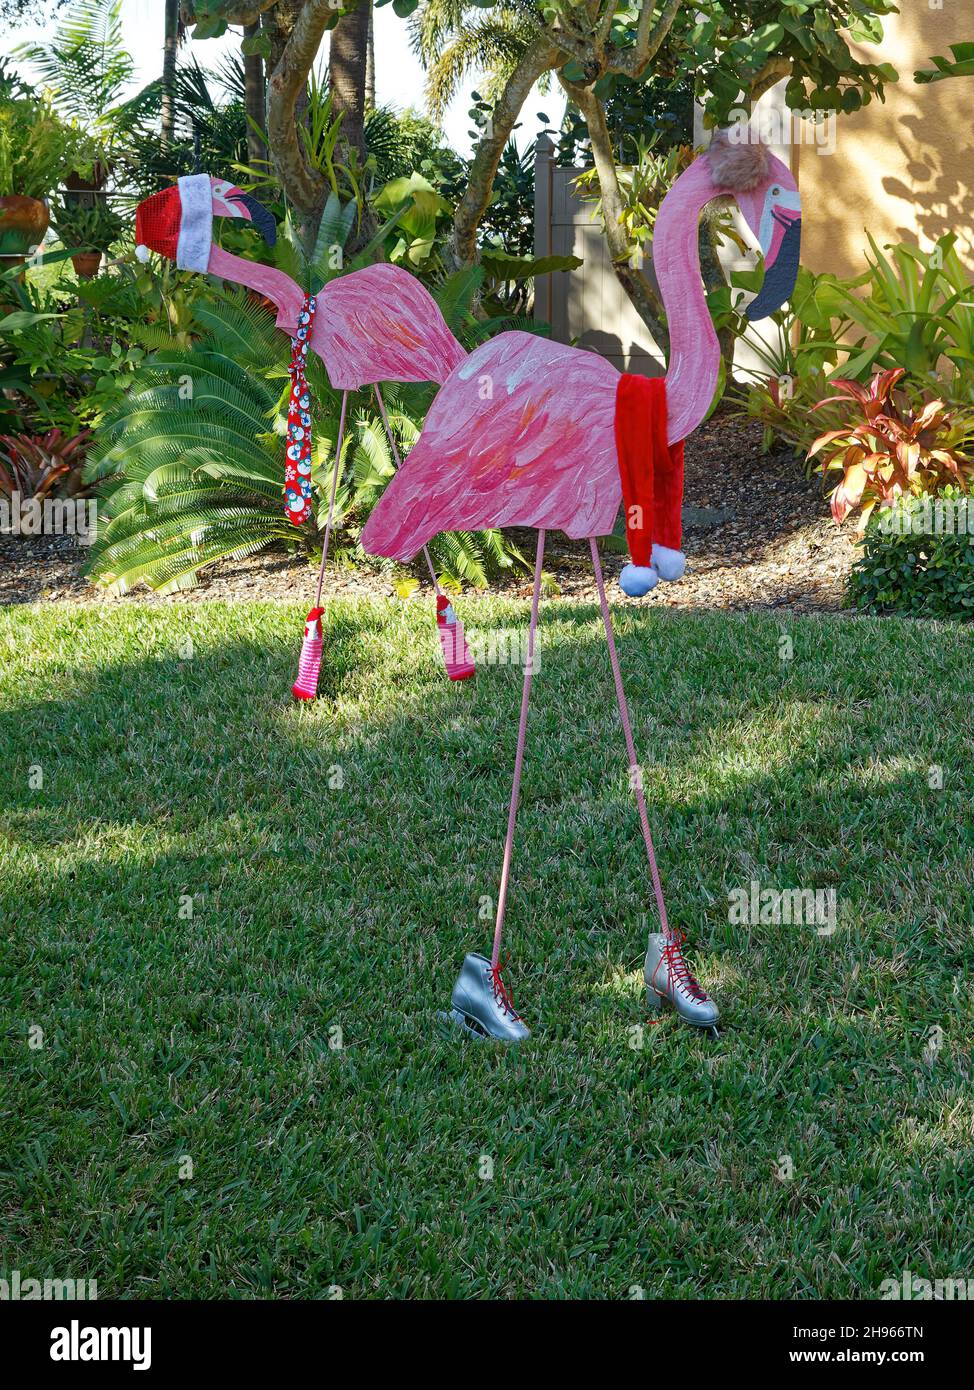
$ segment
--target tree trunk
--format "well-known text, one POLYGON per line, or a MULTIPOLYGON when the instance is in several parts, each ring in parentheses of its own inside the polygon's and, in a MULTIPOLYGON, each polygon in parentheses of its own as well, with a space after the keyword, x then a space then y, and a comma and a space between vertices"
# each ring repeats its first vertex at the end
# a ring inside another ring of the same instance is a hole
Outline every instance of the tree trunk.
POLYGON ((366 110, 374 110, 376 105, 375 64, 375 54, 374 31, 375 24, 374 5, 370 2, 365 87, 365 100, 366 110))
POLYGON ((263 30, 270 40, 270 50, 266 62, 266 72, 268 76, 274 71, 280 62, 298 16, 303 6, 303 0, 279 0, 262 14, 260 22, 263 30))
POLYGON ((164 51, 162 77, 161 108, 161 138, 163 147, 168 147, 173 142, 175 131, 175 82, 179 36, 179 20, 180 0, 165 0, 164 23, 164 51))
POLYGON ((343 116, 338 144, 343 153, 338 158, 345 160, 350 152, 357 154, 359 164, 363 163, 366 155, 364 120, 366 105, 366 73, 369 44, 368 40, 372 7, 371 0, 360 0, 355 8, 344 12, 331 33, 329 52, 329 85, 334 113, 343 116))
POLYGON ((273 45, 268 64, 267 97, 267 134, 274 170, 295 211, 295 226, 302 244, 309 249, 313 246, 327 194, 327 181, 321 173, 308 165, 298 131, 298 107, 325 31, 334 23, 336 13, 331 0, 280 0, 264 18, 273 45))
MULTIPOLYGON (((248 118, 247 142, 249 164, 259 167, 267 158, 266 140, 254 128, 253 122, 259 127, 259 131, 266 133, 266 92, 263 58, 258 54, 246 54, 244 58, 245 107, 248 118)), ((260 31, 260 25, 256 22, 243 27, 245 38, 255 37, 260 31)))
POLYGON ((449 256, 457 269, 476 261, 478 228, 491 199, 494 180, 502 153, 516 123, 524 102, 538 78, 563 59, 558 50, 547 36, 539 36, 525 51, 496 102, 488 129, 476 146, 469 170, 467 183, 455 213, 449 256))
POLYGON ((665 353, 669 343, 661 302, 648 276, 632 259, 630 246, 622 220, 626 204, 619 181, 609 132, 603 106, 591 87, 581 87, 562 79, 562 85, 579 106, 588 128, 602 203, 602 220, 615 276, 661 350, 665 353))

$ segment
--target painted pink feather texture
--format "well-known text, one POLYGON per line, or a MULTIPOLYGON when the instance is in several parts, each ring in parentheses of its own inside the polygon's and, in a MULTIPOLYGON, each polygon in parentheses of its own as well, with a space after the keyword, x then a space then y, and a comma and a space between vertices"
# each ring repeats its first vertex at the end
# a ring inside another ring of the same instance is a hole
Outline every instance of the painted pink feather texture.
MULTIPOLYGON (((321 291, 309 347, 323 360, 333 388, 344 392, 386 381, 433 381, 441 386, 418 442, 375 508, 361 537, 366 551, 406 562, 440 531, 511 526, 561 530, 573 538, 605 535, 613 529, 621 499, 614 430, 618 369, 598 355, 521 332, 502 333, 467 356, 429 292, 407 270, 391 264, 377 264, 329 282, 321 291)), ((716 144, 713 161, 702 155, 677 179, 658 211, 653 244, 654 268, 667 315, 670 349, 666 382, 668 440, 672 445, 686 438, 704 418, 714 398, 721 354, 701 282, 698 248, 699 215, 713 198, 732 193, 766 253, 766 268, 801 217, 796 184, 788 168, 767 150, 735 152, 724 139, 716 144)), ((284 272, 225 253, 213 243, 207 269, 256 290, 277 304, 277 325, 293 336, 304 301, 303 291, 284 272)), ((215 211, 244 216, 233 200, 234 186, 213 181, 215 211)))
MULTIPOLYGON (((515 526, 563 530, 571 539, 611 533, 622 499, 614 433, 617 368, 595 354, 527 334, 508 331, 482 345, 444 380, 418 441, 372 513, 360 539, 367 552, 407 562, 439 531, 515 526)), ((654 266, 667 314, 671 345, 667 373, 667 437, 672 445, 686 438, 706 418, 719 376, 720 350, 703 289, 698 253, 698 225, 702 209, 717 196, 734 191, 714 182, 709 160, 702 156, 679 177, 659 208, 654 235, 654 266)), ((795 188, 790 172, 774 155, 767 154, 766 178, 795 188)), ((758 190, 736 194, 756 224, 758 190)), ((352 277, 334 284, 351 286, 352 277)))
POLYGON ((397 265, 380 263, 327 283, 318 297, 318 312, 310 345, 324 362, 331 384, 337 390, 354 389, 384 381, 432 381, 442 384, 465 359, 466 353, 449 329, 435 300, 415 277, 397 265))
POLYGON ((611 532, 622 500, 614 437, 615 396, 620 373, 602 357, 523 332, 504 332, 477 348, 442 386, 427 416, 423 432, 402 469, 393 478, 361 534, 366 551, 406 561, 430 538, 442 531, 517 525, 562 530, 574 538, 611 532))

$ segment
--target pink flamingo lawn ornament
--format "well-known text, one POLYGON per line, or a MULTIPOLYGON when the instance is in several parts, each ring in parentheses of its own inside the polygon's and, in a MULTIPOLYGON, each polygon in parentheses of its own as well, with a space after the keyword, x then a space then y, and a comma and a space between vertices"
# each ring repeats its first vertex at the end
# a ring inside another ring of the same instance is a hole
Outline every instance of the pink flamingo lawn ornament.
MULTIPOLYGON (((307 295, 285 272, 227 253, 212 238, 213 216, 251 220, 271 246, 277 238, 274 217, 254 198, 227 181, 205 174, 181 177, 176 183, 140 203, 136 215, 136 254, 144 262, 151 249, 175 261, 179 268, 213 274, 256 291, 277 305, 276 325, 292 338, 291 386, 285 489, 285 513, 298 526, 311 517, 311 404, 303 367, 309 348, 323 360, 333 388, 342 392, 339 430, 315 603, 307 618, 294 695, 299 700, 315 699, 322 652, 321 599, 342 459, 349 393, 371 384, 396 466, 402 465, 380 388, 381 381, 443 382, 467 355, 449 329, 430 293, 412 276, 394 265, 378 264, 329 282, 316 296, 307 295)), ((476 672, 463 636, 463 629, 439 583, 426 543, 420 546, 437 598, 437 620, 447 672, 452 680, 464 680, 476 672)))
MULTIPOLYGON (((664 382, 623 375, 596 355, 520 332, 502 333, 467 355, 449 331, 434 301, 412 277, 392 265, 376 265, 328 283, 319 295, 309 344, 324 360, 332 385, 344 395, 322 569, 337 483, 348 390, 372 383, 384 419, 380 380, 429 380, 441 384, 419 439, 403 466, 393 446, 398 469, 362 533, 366 552, 408 562, 440 531, 518 525, 538 530, 533 592, 511 796, 491 958, 469 953, 453 992, 452 1020, 475 1035, 517 1042, 530 1034, 511 1003, 499 965, 524 756, 546 531, 553 528, 589 542, 622 729, 661 929, 651 936, 645 969, 648 1005, 655 1010, 665 997, 688 1022, 716 1031, 717 1010, 686 967, 680 934, 669 927, 596 541, 613 530, 623 500, 632 560, 619 578, 625 591, 635 597, 683 574, 685 562, 679 547, 683 441, 703 421, 714 397, 721 355, 701 283, 698 249, 699 214, 714 198, 734 197, 765 256, 765 284, 746 312, 751 320, 773 313, 794 288, 800 249, 801 206, 796 183, 785 165, 760 144, 734 144, 722 133, 674 184, 659 208, 653 243, 654 268, 667 315, 672 348, 664 382)), ((214 180, 209 194, 198 184, 200 243, 184 251, 180 227, 162 238, 144 210, 172 189, 140 206, 139 240, 186 265, 244 283, 278 304, 278 325, 294 336, 309 301, 286 274, 231 256, 210 242, 212 212, 252 218, 258 226, 268 214, 234 187, 214 180)), ((310 615, 307 631, 321 637, 310 615)))
POLYGON ((698 220, 705 206, 717 197, 733 195, 765 255, 763 290, 746 311, 753 320, 775 311, 792 293, 799 263, 801 206, 796 183, 786 166, 762 145, 736 145, 723 133, 678 179, 660 206, 654 231, 653 262, 669 325, 671 348, 665 383, 624 376, 599 356, 516 331, 501 334, 484 344, 450 372, 431 407, 420 438, 370 517, 361 539, 367 552, 407 561, 438 531, 519 525, 538 529, 531 613, 512 788, 491 958, 468 954, 453 992, 451 1019, 473 1033, 515 1042, 529 1035, 502 981, 499 965, 522 771, 537 627, 545 533, 555 527, 573 538, 588 537, 633 788, 662 930, 651 936, 645 969, 648 1006, 656 1010, 665 996, 686 1020, 716 1033, 717 1009, 691 974, 682 955, 682 935, 669 927, 597 546, 597 537, 611 533, 624 499, 632 560, 620 577, 622 588, 635 597, 683 574, 679 519, 682 490, 682 442, 705 418, 714 396, 720 364, 720 348, 703 293, 698 254, 698 220))

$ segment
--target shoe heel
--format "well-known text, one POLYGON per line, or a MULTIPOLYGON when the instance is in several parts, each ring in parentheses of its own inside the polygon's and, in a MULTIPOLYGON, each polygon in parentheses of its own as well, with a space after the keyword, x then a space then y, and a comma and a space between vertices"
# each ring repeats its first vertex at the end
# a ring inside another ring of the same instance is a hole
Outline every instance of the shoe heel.
POLYGON ((648 1013, 653 1014, 661 1011, 663 1002, 662 996, 658 993, 652 985, 646 984, 646 1008, 648 1013))

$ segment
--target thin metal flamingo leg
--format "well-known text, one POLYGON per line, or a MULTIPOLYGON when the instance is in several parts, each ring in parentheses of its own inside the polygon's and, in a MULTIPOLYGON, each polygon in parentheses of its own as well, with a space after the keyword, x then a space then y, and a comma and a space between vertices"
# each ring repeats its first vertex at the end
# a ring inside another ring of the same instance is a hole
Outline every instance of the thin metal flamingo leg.
MULTIPOLYGON (((374 390, 379 410, 385 429, 397 470, 401 469, 402 461, 388 418, 383 398, 378 383, 374 383, 374 390)), ((429 552, 428 547, 424 545, 422 550, 436 594, 439 596, 442 592, 429 552)))
POLYGON ((333 522, 338 483, 342 465, 342 451, 346 422, 348 398, 348 391, 343 391, 339 428, 335 452, 335 461, 328 513, 323 543, 323 550, 318 580, 315 607, 320 607, 325 569, 328 554, 330 538, 333 522))
POLYGON ((590 537, 590 546, 615 687, 617 702, 627 748, 631 779, 648 858, 661 928, 666 937, 670 935, 670 931, 642 785, 641 771, 638 763, 631 725, 614 638, 609 606, 607 601, 600 558, 595 537, 590 537))
MULTIPOLYGON (((632 784, 647 854, 662 934, 666 944, 662 955, 668 982, 671 970, 683 984, 691 982, 696 990, 700 988, 687 970, 681 951, 682 936, 669 927, 659 871, 649 823, 642 782, 622 679, 596 539, 590 537, 590 546, 613 676, 619 713, 625 737, 632 784)), ((691 1022, 697 1024, 716 1040, 720 1036, 716 1027, 717 1013, 715 1006, 703 995, 703 1000, 709 1008, 709 1017, 692 1018, 678 1001, 676 1010, 691 1022)), ((652 991, 652 982, 647 978, 647 1006, 652 998, 657 1001, 651 1007, 658 1008, 659 990, 652 991)))
POLYGON ((521 777, 523 766, 529 703, 534 667, 535 643, 538 618, 545 536, 545 529, 539 529, 527 657, 525 668, 511 799, 498 900, 491 963, 492 969, 497 970, 505 915, 516 819, 519 801, 521 777))

